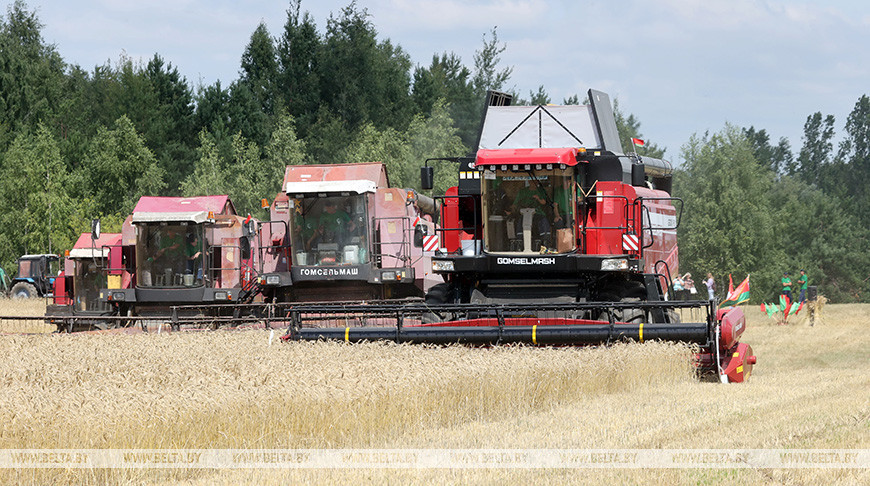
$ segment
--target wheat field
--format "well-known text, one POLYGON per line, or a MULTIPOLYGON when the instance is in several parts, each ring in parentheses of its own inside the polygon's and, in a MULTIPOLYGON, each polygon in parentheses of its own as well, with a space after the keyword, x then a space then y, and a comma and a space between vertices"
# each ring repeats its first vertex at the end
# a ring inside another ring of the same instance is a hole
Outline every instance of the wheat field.
MULTIPOLYGON (((870 449, 870 305, 829 305, 813 327, 801 316, 782 327, 750 307, 745 337, 760 359, 749 382, 735 386, 704 382, 693 376, 688 347, 667 343, 621 344, 605 348, 433 347, 389 344, 297 343, 271 342, 267 331, 119 335, 101 334, 7 334, 0 337, 0 448, 206 448, 462 448, 552 449, 633 448, 743 448, 870 449)), ((730 470, 726 469, 588 470, 458 469, 436 470, 71 470, 0 470, 0 482, 48 483, 215 484, 294 482, 319 483, 495 483, 732 484, 868 484, 870 472, 864 470, 730 470)))

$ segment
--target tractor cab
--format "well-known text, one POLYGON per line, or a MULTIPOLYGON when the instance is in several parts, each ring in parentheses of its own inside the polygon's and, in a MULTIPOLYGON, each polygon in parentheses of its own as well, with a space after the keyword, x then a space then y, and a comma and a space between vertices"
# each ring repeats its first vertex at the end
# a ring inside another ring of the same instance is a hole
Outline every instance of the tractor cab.
POLYGON ((10 294, 13 298, 32 298, 45 296, 51 294, 55 278, 58 273, 59 261, 58 255, 52 254, 33 254, 20 257, 18 261, 18 272, 16 277, 12 279, 10 294))
POLYGON ((575 250, 576 220, 575 166, 577 162, 572 150, 548 151, 540 156, 539 163, 517 163, 517 159, 528 162, 532 153, 542 151, 538 149, 483 151, 478 154, 477 169, 482 170, 481 187, 483 230, 483 251, 490 253, 526 255, 533 254, 569 253, 575 250))

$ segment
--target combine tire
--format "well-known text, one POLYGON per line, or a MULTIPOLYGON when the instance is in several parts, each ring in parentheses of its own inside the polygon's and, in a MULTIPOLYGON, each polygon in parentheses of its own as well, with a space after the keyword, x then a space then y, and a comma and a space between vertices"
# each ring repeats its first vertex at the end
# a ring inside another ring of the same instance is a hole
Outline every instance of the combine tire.
POLYGON ((424 299, 425 305, 434 307, 432 309, 422 314, 422 323, 425 324, 450 321, 454 319, 453 313, 449 312, 438 311, 434 308, 452 301, 454 290, 453 286, 447 283, 440 283, 430 288, 424 299))
POLYGON ((26 282, 17 282, 12 288, 10 293, 11 297, 17 299, 34 298, 38 297, 38 292, 34 285, 26 282))
MULTIPOLYGON (((643 301, 646 294, 643 286, 638 283, 629 283, 624 286, 615 286, 611 287, 602 293, 600 297, 603 302, 639 302, 643 301)), ((640 308, 623 308, 615 310, 614 314, 614 318, 617 322, 636 323, 644 322, 646 316, 644 310, 640 308)), ((598 319, 603 320, 608 320, 608 316, 607 312, 602 312, 598 319)))

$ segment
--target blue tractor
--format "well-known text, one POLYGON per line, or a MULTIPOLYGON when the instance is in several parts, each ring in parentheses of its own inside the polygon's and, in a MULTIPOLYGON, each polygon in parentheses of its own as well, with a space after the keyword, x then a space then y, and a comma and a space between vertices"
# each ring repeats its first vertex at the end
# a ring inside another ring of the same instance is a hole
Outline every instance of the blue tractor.
POLYGON ((10 281, 4 274, 1 278, 4 287, 9 288, 9 296, 13 298, 32 298, 48 296, 52 294, 54 281, 58 273, 59 259, 58 255, 52 254, 35 254, 22 256, 18 260, 18 275, 10 281))

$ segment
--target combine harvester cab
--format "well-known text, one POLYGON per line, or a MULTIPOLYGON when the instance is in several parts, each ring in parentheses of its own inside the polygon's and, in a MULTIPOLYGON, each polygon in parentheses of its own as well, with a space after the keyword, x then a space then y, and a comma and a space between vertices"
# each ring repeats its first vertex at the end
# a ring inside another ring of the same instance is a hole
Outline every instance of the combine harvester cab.
MULTIPOLYGON (((670 275, 678 273, 677 229, 683 202, 671 195, 671 164, 658 159, 623 153, 608 95, 590 89, 588 106, 510 106, 510 96, 490 92, 476 154, 459 159, 459 183, 440 198, 440 247, 432 259, 433 270, 445 280, 428 291, 423 307, 398 309, 343 308, 346 329, 323 329, 323 317, 306 320, 306 316, 338 316, 338 311, 313 307, 298 309, 287 338, 309 339, 330 338, 351 341, 385 339, 407 342, 491 344, 513 342, 556 345, 604 344, 626 339, 640 341, 655 339, 693 343, 700 347, 696 362, 701 369, 718 374, 725 381, 739 382, 747 378, 755 361, 751 347, 738 341, 746 323, 741 309, 735 308, 717 312, 712 301, 667 301, 670 275), (706 308, 706 320, 696 323, 681 323, 678 309, 706 308), (367 327, 380 311, 383 316, 400 313, 396 328, 367 327)), ((422 188, 432 189, 433 171, 428 165, 421 170, 422 188)))
POLYGON ((378 163, 287 166, 282 190, 271 206, 272 223, 271 234, 273 248, 290 248, 284 256, 275 262, 274 272, 262 274, 260 284, 267 299, 275 302, 376 300, 421 297, 438 278, 431 273, 430 251, 424 252, 424 235, 435 235, 435 225, 420 208, 434 212, 434 201, 413 191, 389 187, 385 165, 378 163))
POLYGON ((113 252, 117 261, 113 263, 108 260, 112 249, 121 247, 121 233, 98 234, 82 233, 71 250, 66 253, 61 272, 55 280, 52 301, 46 308, 46 315, 54 317, 50 322, 58 326, 58 331, 70 332, 97 329, 105 329, 111 326, 111 321, 104 318, 113 314, 114 310, 110 304, 100 299, 100 292, 107 287, 107 270, 113 266, 120 267, 120 252, 113 252), (57 317, 75 317, 75 319, 57 319, 57 317))
MULTIPOLYGON (((169 316, 171 306, 196 306, 206 310, 210 304, 233 303, 248 300, 256 294, 256 262, 257 221, 237 215, 229 196, 203 196, 199 197, 142 197, 123 225, 121 246, 110 247, 109 260, 113 262, 107 270, 107 287, 100 292, 101 300, 111 305, 119 316, 169 316)), ((215 313, 222 307, 214 306, 215 313)))

